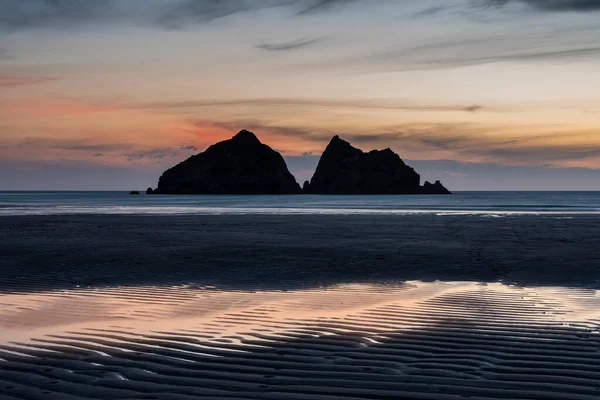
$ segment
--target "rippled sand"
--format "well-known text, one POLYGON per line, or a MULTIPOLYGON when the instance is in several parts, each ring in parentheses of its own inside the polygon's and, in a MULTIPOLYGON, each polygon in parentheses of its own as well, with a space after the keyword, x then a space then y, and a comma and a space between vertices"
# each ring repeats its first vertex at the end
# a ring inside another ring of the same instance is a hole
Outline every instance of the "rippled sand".
POLYGON ((600 399, 600 296, 596 290, 553 287, 523 287, 459 282, 441 283, 409 282, 391 285, 346 284, 302 290, 230 290, 192 285, 85 288, 0 294, 0 398, 5 399, 188 399, 192 398, 259 399, 600 399))

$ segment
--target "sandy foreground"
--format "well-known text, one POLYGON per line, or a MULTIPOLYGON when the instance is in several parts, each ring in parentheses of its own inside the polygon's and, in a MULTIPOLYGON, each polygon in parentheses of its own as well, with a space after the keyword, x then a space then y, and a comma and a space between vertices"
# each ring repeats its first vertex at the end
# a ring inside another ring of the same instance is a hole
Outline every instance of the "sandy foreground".
POLYGON ((0 218, 0 399, 196 399, 598 399, 600 395, 600 216, 519 216, 507 217, 411 215, 401 216, 237 216, 50 216, 0 218))

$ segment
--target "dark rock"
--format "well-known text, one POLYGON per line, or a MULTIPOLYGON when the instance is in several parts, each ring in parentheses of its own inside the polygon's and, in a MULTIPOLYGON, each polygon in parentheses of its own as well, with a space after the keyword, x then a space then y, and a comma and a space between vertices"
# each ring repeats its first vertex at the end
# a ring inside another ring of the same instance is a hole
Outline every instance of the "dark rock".
POLYGON ((140 195, 140 192, 138 191, 130 191, 130 193, 128 194, 133 195, 140 195))
POLYGON ((146 194, 154 194, 154 190, 150 187, 146 190, 146 194))
POLYGON ((304 181, 302 189, 304 193, 307 193, 309 189, 310 183, 309 181, 304 181))
POLYGON ((365 153, 361 150, 353 147, 347 142, 335 135, 330 142, 321 157, 314 175, 308 187, 307 193, 324 194, 408 194, 421 192, 420 177, 412 168, 405 164, 399 156, 390 149, 380 150, 375 150, 365 153))
POLYGON ((232 138, 210 146, 205 152, 193 156, 164 172, 160 178, 157 189, 152 193, 163 194, 296 194, 302 192, 295 179, 288 169, 283 158, 280 154, 261 142, 252 132, 242 130, 232 138))
POLYGON ((373 150, 367 153, 354 147, 336 135, 332 139, 320 158, 317 168, 310 182, 304 184, 304 193, 325 194, 449 194, 451 193, 438 182, 433 185, 427 182, 425 187, 420 186, 420 175, 389 148, 382 150, 373 150))
POLYGON ((422 188, 422 192, 425 194, 451 194, 451 193, 448 189, 443 186, 439 180, 438 180, 433 184, 429 183, 431 182, 426 181, 424 184, 422 188))

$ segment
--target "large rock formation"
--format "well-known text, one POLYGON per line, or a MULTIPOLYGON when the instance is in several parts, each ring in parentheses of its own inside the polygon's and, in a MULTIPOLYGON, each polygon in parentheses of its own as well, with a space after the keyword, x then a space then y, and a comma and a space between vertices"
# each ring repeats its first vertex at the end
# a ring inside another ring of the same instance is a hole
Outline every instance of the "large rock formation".
POLYGON ((414 169, 404 163, 402 159, 390 149, 374 150, 367 153, 354 147, 336 135, 332 139, 322 155, 310 183, 305 183, 304 188, 305 193, 320 194, 447 194, 451 193, 438 182, 434 184, 426 182, 424 187, 420 186, 420 176, 414 169))
POLYGON ((159 180, 157 189, 151 192, 155 194, 294 194, 302 192, 294 177, 289 171, 283 158, 280 154, 261 142, 252 132, 242 130, 232 138, 210 146, 205 152, 193 156, 164 172, 159 180))

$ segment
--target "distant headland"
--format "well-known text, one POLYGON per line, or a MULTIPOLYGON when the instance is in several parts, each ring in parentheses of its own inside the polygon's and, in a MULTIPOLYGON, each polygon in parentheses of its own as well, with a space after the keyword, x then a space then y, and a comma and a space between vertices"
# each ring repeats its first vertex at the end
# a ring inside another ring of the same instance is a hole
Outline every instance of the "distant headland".
POLYGON ((167 170, 161 175, 156 189, 149 188, 146 194, 351 194, 451 194, 438 180, 433 184, 426 182, 421 187, 419 174, 390 149, 374 150, 366 153, 354 147, 336 135, 331 140, 320 158, 317 168, 311 180, 305 182, 302 189, 289 171, 283 158, 279 153, 263 143, 251 131, 243 130, 230 139, 212 145, 206 151, 195 155, 167 170))

